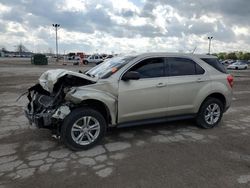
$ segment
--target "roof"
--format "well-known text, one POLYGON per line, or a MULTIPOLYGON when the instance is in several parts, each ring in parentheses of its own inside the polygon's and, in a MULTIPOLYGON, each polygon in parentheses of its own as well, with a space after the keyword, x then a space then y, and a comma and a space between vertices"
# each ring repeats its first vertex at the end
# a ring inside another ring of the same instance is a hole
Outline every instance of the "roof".
POLYGON ((134 54, 137 56, 178 56, 191 57, 206 58, 217 58, 216 56, 205 54, 199 54, 183 53, 177 53, 161 52, 147 52, 149 53, 144 53, 134 54))
POLYGON ((195 56, 197 56, 199 58, 217 58, 217 56, 205 54, 195 54, 195 56))

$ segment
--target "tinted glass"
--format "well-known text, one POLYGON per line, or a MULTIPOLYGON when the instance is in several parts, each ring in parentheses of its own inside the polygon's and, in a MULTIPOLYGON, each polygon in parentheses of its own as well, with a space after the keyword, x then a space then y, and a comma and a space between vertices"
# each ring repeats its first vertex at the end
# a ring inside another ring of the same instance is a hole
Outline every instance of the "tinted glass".
POLYGON ((139 73, 140 73, 141 78, 146 78, 163 77, 164 75, 164 58, 151 58, 142 61, 133 67, 130 71, 135 71, 139 73))
POLYGON ((204 73, 204 70, 198 65, 193 61, 188 59, 182 58, 168 58, 168 62, 170 69, 169 75, 172 76, 192 75, 196 75, 196 67, 198 70, 200 74, 204 73))
POLYGON ((203 68, 199 65, 196 63, 196 74, 204 74, 205 72, 203 68))
POLYGON ((224 66, 220 63, 218 59, 214 58, 202 58, 203 62, 204 61, 213 67, 217 70, 223 73, 227 73, 227 72, 224 66))

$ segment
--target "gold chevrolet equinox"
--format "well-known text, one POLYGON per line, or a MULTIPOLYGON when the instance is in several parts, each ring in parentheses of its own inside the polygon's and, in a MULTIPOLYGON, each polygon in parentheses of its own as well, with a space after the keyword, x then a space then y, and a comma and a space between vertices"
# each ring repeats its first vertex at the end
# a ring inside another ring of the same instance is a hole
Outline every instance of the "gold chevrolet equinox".
POLYGON ((107 127, 117 127, 146 124, 151 124, 181 119, 195 118, 198 126, 206 129, 212 128, 219 124, 224 112, 230 107, 232 95, 233 77, 227 73, 224 67, 215 56, 207 55, 200 55, 173 53, 145 53, 143 54, 118 56, 107 60, 86 72, 75 72, 62 69, 49 70, 42 74, 39 79, 39 83, 28 89, 28 96, 29 102, 25 110, 26 117, 28 118, 30 123, 35 125, 40 128, 48 128, 62 140, 71 150, 82 150, 90 148, 97 144, 104 137, 107 127))

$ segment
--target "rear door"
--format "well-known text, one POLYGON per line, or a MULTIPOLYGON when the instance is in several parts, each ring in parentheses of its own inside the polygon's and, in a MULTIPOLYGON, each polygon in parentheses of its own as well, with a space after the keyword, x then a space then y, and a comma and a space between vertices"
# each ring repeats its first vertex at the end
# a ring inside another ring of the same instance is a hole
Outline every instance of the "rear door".
POLYGON ((169 67, 169 79, 168 83, 169 93, 169 103, 168 114, 169 116, 174 115, 180 115, 193 113, 194 107, 195 99, 199 91, 208 79, 205 73, 205 70, 195 62, 192 60, 187 58, 169 57, 167 60, 169 67))
POLYGON ((165 65, 165 58, 161 57, 157 57, 155 58, 150 58, 143 60, 132 67, 127 71, 135 71, 140 73, 141 78, 138 80, 132 80, 126 81, 120 80, 119 83, 118 106, 118 119, 119 123, 124 122, 137 120, 141 120, 166 116, 166 113, 168 105, 168 91, 167 86, 168 78, 166 74, 165 65))

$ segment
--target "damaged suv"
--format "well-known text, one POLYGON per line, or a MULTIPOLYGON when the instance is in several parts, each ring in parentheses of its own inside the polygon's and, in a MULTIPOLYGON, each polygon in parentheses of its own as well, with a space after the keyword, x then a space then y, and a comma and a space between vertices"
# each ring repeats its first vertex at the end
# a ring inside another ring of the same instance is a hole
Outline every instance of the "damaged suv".
POLYGON ((87 149, 92 147, 103 138, 108 127, 115 127, 126 126, 150 123, 150 124, 180 119, 195 118, 198 125, 204 128, 211 128, 217 125, 220 121, 224 112, 229 108, 231 102, 232 94, 233 77, 229 75, 214 56, 171 53, 148 53, 144 54, 127 56, 119 56, 106 61, 84 73, 79 73, 62 69, 50 70, 42 74, 39 79, 39 83, 30 88, 28 94, 29 102, 25 111, 26 115, 30 122, 40 128, 46 128, 50 129, 59 136, 67 146, 73 150, 87 149))

